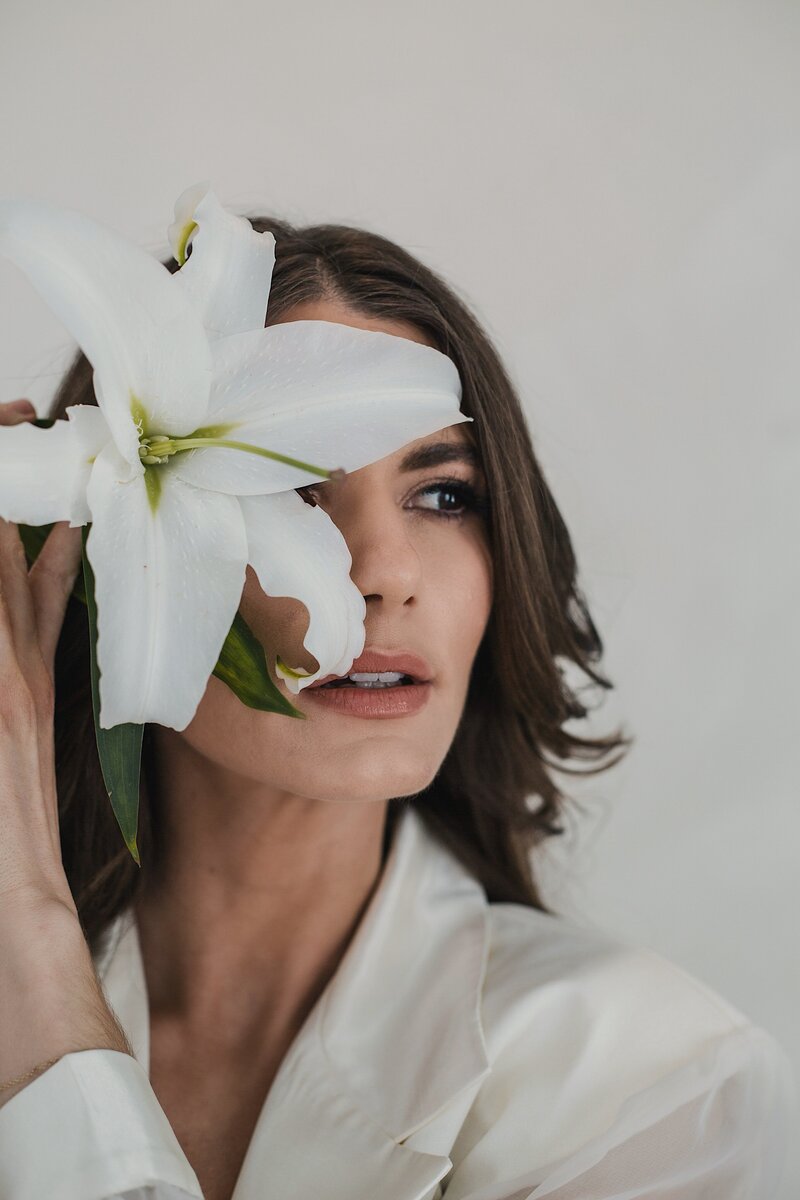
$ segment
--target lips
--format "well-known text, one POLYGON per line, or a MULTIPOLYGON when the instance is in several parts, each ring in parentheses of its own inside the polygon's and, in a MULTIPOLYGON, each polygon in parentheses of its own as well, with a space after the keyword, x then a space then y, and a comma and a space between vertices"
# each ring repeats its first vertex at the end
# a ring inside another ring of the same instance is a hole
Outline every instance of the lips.
POLYGON ((331 675, 321 678, 309 686, 307 690, 318 688, 329 682, 357 672, 368 672, 372 673, 393 671, 400 672, 411 677, 414 683, 428 683, 432 677, 432 669, 426 660, 413 652, 402 650, 379 650, 372 648, 363 652, 352 664, 345 676, 331 675))

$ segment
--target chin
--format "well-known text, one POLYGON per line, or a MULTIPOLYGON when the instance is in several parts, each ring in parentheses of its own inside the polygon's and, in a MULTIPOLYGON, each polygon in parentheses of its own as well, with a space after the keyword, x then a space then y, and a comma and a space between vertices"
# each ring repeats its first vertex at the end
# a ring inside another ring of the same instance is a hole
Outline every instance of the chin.
POLYGON ((320 771, 318 780, 307 779, 308 786, 304 788, 301 780, 295 780, 297 790, 307 796, 315 795, 320 799, 351 802, 378 802, 414 795, 428 787, 436 775, 444 755, 426 755, 418 750, 411 754, 408 744, 392 748, 371 746, 362 748, 348 747, 345 765, 337 766, 335 756, 327 758, 320 771))

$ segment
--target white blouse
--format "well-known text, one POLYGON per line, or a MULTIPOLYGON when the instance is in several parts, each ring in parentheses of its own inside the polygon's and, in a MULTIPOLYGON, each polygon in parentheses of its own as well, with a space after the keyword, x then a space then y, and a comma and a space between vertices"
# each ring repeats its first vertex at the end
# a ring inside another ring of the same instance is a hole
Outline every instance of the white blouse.
MULTIPOLYGON (((798 1097, 787 1056, 773 1038, 708 987, 656 953, 520 904, 488 904, 484 890, 461 864, 430 835, 414 808, 401 813, 381 879, 342 961, 286 1054, 263 1104, 232 1200, 573 1200, 769 1200, 776 1194, 791 1128, 797 1125, 798 1097)), ((69 1053, 0 1107, 0 1200, 200 1200, 198 1180, 149 1082, 149 1001, 132 907, 111 923, 94 958, 104 993, 131 1042, 135 1057, 102 1048, 69 1053)))

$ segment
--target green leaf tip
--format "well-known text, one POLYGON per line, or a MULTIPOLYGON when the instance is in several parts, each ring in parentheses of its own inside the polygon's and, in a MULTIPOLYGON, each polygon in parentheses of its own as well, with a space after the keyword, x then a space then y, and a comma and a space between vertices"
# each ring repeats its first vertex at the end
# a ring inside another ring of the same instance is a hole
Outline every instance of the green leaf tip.
POLYGON ((263 646, 253 634, 241 615, 238 611, 226 639, 213 674, 228 686, 245 705, 263 711, 274 712, 307 720, 307 714, 296 708, 281 692, 273 680, 268 670, 263 646))
POLYGON ((139 866, 141 866, 136 839, 138 824, 140 771, 144 724, 122 723, 107 729, 100 727, 99 671, 97 659, 97 614, 93 573, 86 550, 89 526, 83 526, 82 531, 83 566, 89 631, 91 692, 98 757, 107 793, 125 844, 139 866))

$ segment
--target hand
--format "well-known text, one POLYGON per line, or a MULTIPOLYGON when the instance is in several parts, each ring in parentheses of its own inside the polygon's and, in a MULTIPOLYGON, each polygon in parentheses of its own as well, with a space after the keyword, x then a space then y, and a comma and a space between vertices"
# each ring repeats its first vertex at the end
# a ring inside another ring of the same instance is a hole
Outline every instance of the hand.
MULTIPOLYGON (((0 1013, 0 1081, 6 1082, 72 1052, 92 1048, 107 1048, 133 1054, 124 1032, 105 1001, 63 867, 60 846, 54 754, 54 659, 64 614, 81 558, 81 530, 61 521, 55 524, 29 572, 17 526, 0 518, 0 1013)), ((13 405, 0 405, 0 426, 35 417, 34 409, 20 416, 13 405)), ((31 1082, 30 1078, 1 1089, 0 1108, 31 1082)))
MULTIPOLYGON (((65 611, 81 558, 81 530, 63 521, 55 524, 30 571, 16 524, 0 519, 0 832, 0 921, 20 905, 31 910, 55 900, 77 915, 61 858, 54 756, 54 657, 65 611)), ((0 425, 12 425, 37 416, 31 404, 27 413, 19 411, 26 401, 0 404, 0 425)))

